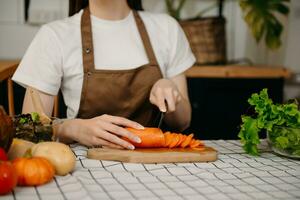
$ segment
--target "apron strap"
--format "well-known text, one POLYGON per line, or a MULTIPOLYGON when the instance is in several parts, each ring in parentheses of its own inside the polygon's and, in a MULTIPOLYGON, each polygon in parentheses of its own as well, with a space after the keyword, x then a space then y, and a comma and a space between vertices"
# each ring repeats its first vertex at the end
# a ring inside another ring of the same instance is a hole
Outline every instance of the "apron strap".
POLYGON ((83 13, 81 17, 81 29, 82 49, 82 54, 84 70, 84 73, 86 73, 95 69, 94 58, 93 38, 92 35, 92 28, 90 16, 90 11, 89 7, 86 7, 83 11, 83 13))
POLYGON ((150 40, 149 36, 143 21, 140 16, 136 10, 132 10, 137 26, 138 30, 142 40, 147 56, 149 60, 149 65, 154 65, 159 66, 154 53, 150 40))

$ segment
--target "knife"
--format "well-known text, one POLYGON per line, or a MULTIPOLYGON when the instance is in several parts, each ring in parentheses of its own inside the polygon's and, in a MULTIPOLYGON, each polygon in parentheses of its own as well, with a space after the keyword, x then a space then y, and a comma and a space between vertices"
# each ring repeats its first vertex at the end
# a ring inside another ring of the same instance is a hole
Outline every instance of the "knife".
POLYGON ((168 109, 167 102, 165 99, 164 102, 166 107, 166 111, 164 112, 163 113, 161 110, 160 115, 161 113, 158 125, 158 129, 159 128, 161 127, 164 116, 168 109))

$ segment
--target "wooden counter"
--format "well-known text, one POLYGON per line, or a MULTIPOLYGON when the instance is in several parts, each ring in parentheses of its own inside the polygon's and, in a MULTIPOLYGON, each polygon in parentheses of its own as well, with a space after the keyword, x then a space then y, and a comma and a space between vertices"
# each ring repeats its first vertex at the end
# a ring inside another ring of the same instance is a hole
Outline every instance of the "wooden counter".
POLYGON ((277 66, 255 65, 256 66, 234 65, 226 65, 224 66, 195 66, 190 69, 186 71, 186 76, 190 78, 288 78, 292 75, 291 74, 290 70, 277 66))

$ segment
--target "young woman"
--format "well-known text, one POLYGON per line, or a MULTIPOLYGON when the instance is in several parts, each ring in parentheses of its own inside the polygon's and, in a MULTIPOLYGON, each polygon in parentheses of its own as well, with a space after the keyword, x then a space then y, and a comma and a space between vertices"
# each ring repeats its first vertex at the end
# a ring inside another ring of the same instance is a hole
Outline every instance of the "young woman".
MULTIPOLYGON (((46 114, 51 115, 53 109, 54 97, 61 88, 67 108, 67 120, 58 125, 56 132, 60 140, 66 142, 76 141, 88 146, 107 146, 117 148, 134 149, 133 145, 121 139, 121 135, 132 141, 139 142, 140 140, 123 127, 143 128, 143 126, 157 126, 157 120, 161 111, 166 112, 164 120, 168 126, 181 130, 188 128, 191 118, 191 110, 184 71, 191 67, 195 60, 182 29, 174 19, 165 14, 153 14, 148 12, 131 10, 126 0, 89 0, 89 5, 71 17, 44 25, 37 34, 29 47, 12 79, 25 87, 32 87, 39 91, 46 114)), ((26 90, 23 106, 23 114, 34 111, 30 95, 26 90)))

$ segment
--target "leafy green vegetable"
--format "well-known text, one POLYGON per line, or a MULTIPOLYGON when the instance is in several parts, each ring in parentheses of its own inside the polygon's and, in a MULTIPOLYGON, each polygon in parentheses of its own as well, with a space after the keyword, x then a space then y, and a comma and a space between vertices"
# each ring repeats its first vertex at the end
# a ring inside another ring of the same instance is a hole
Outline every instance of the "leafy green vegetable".
POLYGON ((257 155, 259 154, 257 146, 260 142, 259 139, 259 135, 263 130, 267 130, 271 141, 276 147, 285 150, 287 150, 293 154, 300 155, 300 111, 298 110, 298 106, 296 102, 285 104, 274 104, 268 95, 267 89, 263 89, 259 94, 255 93, 248 99, 249 104, 254 107, 257 116, 253 117, 245 115, 242 116, 242 123, 240 131, 238 135, 243 145, 244 150, 248 153, 252 155, 257 155))
POLYGON ((38 123, 40 118, 38 113, 36 112, 32 112, 31 115, 32 120, 34 123, 38 123))

